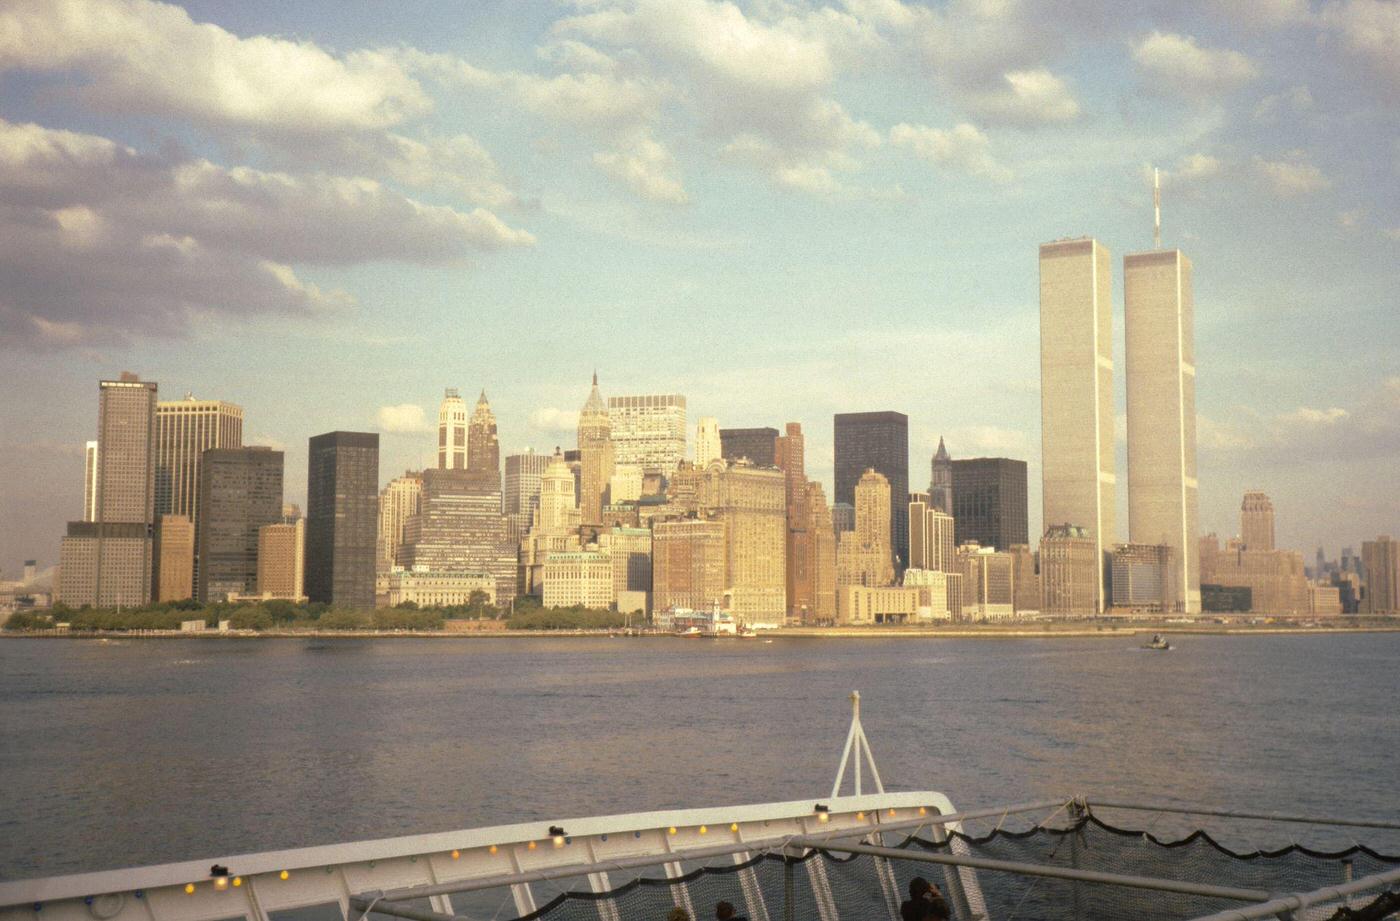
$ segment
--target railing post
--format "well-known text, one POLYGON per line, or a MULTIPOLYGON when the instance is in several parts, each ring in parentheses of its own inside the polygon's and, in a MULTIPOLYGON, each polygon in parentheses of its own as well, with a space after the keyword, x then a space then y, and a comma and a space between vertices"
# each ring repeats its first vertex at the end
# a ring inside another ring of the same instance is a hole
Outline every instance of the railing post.
POLYGON ((789 855, 784 853, 784 921, 795 921, 794 886, 794 859, 789 855))

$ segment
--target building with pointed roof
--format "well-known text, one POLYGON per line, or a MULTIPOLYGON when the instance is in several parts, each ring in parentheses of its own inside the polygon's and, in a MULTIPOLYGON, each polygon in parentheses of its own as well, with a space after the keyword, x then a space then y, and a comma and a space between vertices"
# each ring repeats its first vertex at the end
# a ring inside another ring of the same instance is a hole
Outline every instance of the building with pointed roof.
POLYGON ((929 492, 930 507, 948 515, 953 515, 953 472, 951 458, 945 446, 944 439, 940 436, 938 447, 931 461, 931 480, 929 492))
POLYGON ((614 460, 609 409, 600 392, 596 370, 593 375, 591 391, 580 413, 577 431, 577 442, 580 458, 579 493, 581 518, 584 524, 601 524, 603 507, 609 503, 609 484, 614 472, 614 460))
POLYGON ((467 440, 467 470, 489 474, 500 488, 500 460, 496 420, 483 388, 468 425, 467 440))

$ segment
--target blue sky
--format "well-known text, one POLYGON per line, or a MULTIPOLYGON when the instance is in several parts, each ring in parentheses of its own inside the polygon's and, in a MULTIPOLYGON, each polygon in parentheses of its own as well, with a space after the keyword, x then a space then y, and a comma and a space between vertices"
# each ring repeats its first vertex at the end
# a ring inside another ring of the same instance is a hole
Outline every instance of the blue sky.
MULTIPOLYGON (((1202 529, 1234 534, 1242 490, 1261 487, 1276 499, 1281 541, 1310 553, 1400 529, 1400 294, 1400 4, 1390 0, 1147 3, 865 0, 731 4, 700 0, 371 5, 20 0, 0 6, 0 574, 30 555, 52 563, 64 522, 81 511, 81 444, 95 432, 97 380, 128 368, 160 383, 162 395, 229 399, 246 407, 246 439, 286 448, 288 499, 304 495, 306 437, 335 427, 382 431, 382 476, 422 463, 432 443, 425 429, 445 386, 490 394, 506 451, 566 444, 595 366, 606 394, 677 391, 724 426, 804 423, 811 474, 830 484, 832 412, 895 408, 911 415, 911 484, 922 484, 940 433, 955 456, 1008 455, 1030 461, 1033 532, 1040 526, 1036 245, 1062 236, 1095 235, 1120 257, 1151 246, 1150 165, 1164 170, 1164 237, 1195 261, 1202 529)), ((1116 277, 1118 400, 1122 407, 1121 287, 1116 277)))

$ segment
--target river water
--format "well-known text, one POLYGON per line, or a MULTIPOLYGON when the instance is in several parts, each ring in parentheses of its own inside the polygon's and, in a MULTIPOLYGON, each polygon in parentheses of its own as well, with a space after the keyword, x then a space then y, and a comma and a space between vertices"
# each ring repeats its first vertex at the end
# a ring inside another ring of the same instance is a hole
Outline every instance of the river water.
POLYGON ((574 638, 540 639, 13 640, 0 642, 0 878, 28 877, 536 819, 816 797, 828 794, 849 720, 848 693, 861 690, 863 721, 888 789, 940 789, 965 808, 1075 793, 1341 815, 1400 815, 1400 633, 1354 635, 1181 637, 1167 654, 1144 651, 1132 639, 779 639, 772 641, 574 638))

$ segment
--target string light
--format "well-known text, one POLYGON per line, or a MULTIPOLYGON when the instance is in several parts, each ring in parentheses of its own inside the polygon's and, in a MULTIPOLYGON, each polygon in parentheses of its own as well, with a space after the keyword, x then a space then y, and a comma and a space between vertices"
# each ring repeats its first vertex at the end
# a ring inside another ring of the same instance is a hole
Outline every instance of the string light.
POLYGON ((279 872, 279 878, 284 881, 289 878, 289 872, 285 869, 279 872))
POLYGON ((927 815, 927 811, 926 807, 921 806, 918 811, 920 816, 924 816, 927 815))
POLYGON ((730 828, 730 832, 738 832, 739 828, 738 823, 731 823, 730 828))
POLYGON ((237 887, 241 887, 243 881, 241 877, 234 877, 232 880, 232 885, 237 888, 237 887))
POLYGON ((193 894, 195 890, 195 885, 192 883, 187 883, 184 888, 185 894, 193 894))
POLYGON ((455 849, 450 852, 451 859, 456 860, 460 858, 460 850, 455 849))
POLYGON ((492 844, 489 848, 489 853, 493 855, 497 853, 498 849, 497 845, 492 844))
POLYGON ((671 835, 677 835, 677 828, 674 826, 670 826, 667 832, 671 835))
POLYGON ((857 813, 857 819, 863 821, 865 818, 865 812, 861 811, 857 813))
POLYGON ((708 832, 707 826, 701 825, 698 830, 699 834, 704 835, 708 832))
POLYGON ((531 840, 528 844, 528 849, 533 850, 537 849, 537 841, 531 840))

